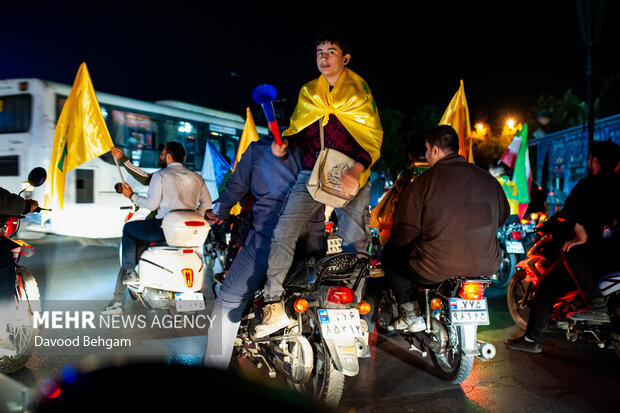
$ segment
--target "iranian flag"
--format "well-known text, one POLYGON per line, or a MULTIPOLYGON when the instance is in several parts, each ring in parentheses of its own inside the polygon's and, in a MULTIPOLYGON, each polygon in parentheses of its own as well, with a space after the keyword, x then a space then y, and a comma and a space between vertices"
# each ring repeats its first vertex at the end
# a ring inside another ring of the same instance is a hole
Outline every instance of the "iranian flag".
POLYGON ((513 180, 516 186, 518 194, 519 210, 519 216, 520 220, 524 216, 530 201, 531 171, 527 141, 527 124, 525 124, 521 130, 516 135, 500 159, 504 164, 513 169, 513 180))

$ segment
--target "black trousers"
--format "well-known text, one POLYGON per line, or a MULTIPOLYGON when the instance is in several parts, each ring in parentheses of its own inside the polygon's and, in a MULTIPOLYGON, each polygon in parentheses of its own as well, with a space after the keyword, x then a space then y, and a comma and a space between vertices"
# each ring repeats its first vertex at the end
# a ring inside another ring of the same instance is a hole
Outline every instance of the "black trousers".
POLYGON ((399 247, 395 247, 389 240, 384 247, 381 254, 381 264, 386 276, 387 280, 396 300, 400 304, 417 301, 419 292, 421 286, 425 286, 438 285, 435 281, 429 280, 423 277, 411 266, 409 252, 409 246, 399 247))
MULTIPOLYGON (((588 301, 603 297, 598 287, 598 281, 605 275, 612 271, 620 269, 620 237, 616 236, 571 248, 569 252, 565 254, 565 258, 578 284, 583 290, 588 301)), ((525 336, 539 343, 551 317, 554 303, 559 298, 576 289, 576 285, 560 260, 549 270, 548 275, 540 282, 537 298, 530 310, 530 314, 525 336)))

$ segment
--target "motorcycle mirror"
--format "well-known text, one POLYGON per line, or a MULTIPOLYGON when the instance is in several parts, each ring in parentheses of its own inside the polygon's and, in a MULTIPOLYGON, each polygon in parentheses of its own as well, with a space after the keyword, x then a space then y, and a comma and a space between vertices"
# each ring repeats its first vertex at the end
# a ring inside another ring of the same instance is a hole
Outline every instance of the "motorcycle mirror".
POLYGON ((114 186, 115 191, 119 194, 122 194, 123 192, 122 188, 122 184, 119 182, 117 182, 114 186))
POLYGON ((42 185, 45 181, 47 177, 47 173, 45 169, 41 167, 36 167, 29 173, 28 177, 28 181, 32 187, 38 187, 42 185))

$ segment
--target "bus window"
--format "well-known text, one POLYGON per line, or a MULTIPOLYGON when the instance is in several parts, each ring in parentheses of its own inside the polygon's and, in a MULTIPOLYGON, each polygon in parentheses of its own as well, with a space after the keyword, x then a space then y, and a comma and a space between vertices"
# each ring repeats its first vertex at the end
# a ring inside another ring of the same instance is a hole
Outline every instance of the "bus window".
POLYGON ((19 160, 18 155, 11 155, 7 156, 0 156, 0 176, 19 176, 19 160))
POLYGON ((108 128, 114 144, 124 150, 126 156, 137 166, 147 168, 157 168, 159 155, 157 148, 158 125, 156 120, 147 115, 112 109, 114 110, 105 109, 108 114, 107 119, 108 128))
POLYGON ((225 149, 222 153, 228 160, 231 165, 231 167, 234 162, 234 160, 236 155, 236 151, 238 144, 238 140, 239 138, 235 136, 231 136, 233 137, 226 137, 225 142, 225 149))
POLYGON ((204 136, 197 124, 189 122, 169 119, 162 120, 162 131, 161 135, 162 143, 174 142, 178 142, 182 144, 186 152, 186 156, 184 164, 187 168, 195 171, 202 169, 202 161, 204 156, 205 144, 204 136))
POLYGON ((22 95, 2 96, 0 98, 0 133, 17 133, 26 132, 30 129, 32 112, 32 96, 29 94, 20 94, 22 95))

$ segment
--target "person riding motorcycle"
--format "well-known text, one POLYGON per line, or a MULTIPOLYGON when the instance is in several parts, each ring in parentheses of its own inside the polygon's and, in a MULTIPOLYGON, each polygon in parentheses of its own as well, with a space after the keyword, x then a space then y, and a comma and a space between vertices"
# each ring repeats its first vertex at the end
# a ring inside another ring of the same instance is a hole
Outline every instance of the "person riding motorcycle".
POLYGON ((504 223, 509 213, 509 205, 503 190, 498 182, 486 171, 470 163, 459 154, 459 139, 455 130, 449 125, 441 125, 427 131, 425 135, 426 156, 430 169, 423 173, 407 186, 396 208, 390 239, 384 247, 381 262, 394 296, 405 312, 405 316, 397 320, 393 325, 394 329, 415 332, 423 330, 426 325, 419 313, 417 295, 420 285, 433 285, 456 276, 476 277, 493 274, 499 266, 500 256, 496 235, 498 227, 504 223))
MULTIPOLYGON (((14 306, 15 282, 16 273, 13 253, 8 245, 4 244, 4 238, 0 238, 0 355, 9 355, 14 354, 16 350, 12 342, 8 340, 7 331, 7 323, 11 318, 14 306)), ((39 206, 37 200, 25 199, 0 187, 0 214, 16 216, 23 215, 34 212, 39 206)))
MULTIPOLYGON (((249 215, 249 231, 243 240, 243 245, 232 263, 215 302, 213 322, 207 333, 207 344, 204 360, 205 366, 225 369, 229 366, 234 343, 243 313, 248 303, 266 279, 267 266, 272 234, 276 226, 282 206, 301 169, 301 151, 293 149, 286 158, 279 158, 272 154, 271 147, 274 140, 271 135, 250 144, 244 153, 211 212, 207 211, 205 217, 212 222, 222 222, 228 219, 230 209, 249 193, 253 198, 249 215)), ((319 252, 325 248, 324 210, 320 208, 310 219, 305 232, 309 234, 305 251, 319 252)))
MULTIPOLYGON (((620 220, 620 176, 613 171, 620 160, 620 146, 610 141, 592 143, 587 167, 592 174, 577 183, 566 200, 563 210, 567 224, 574 229, 576 237, 566 242, 563 248, 566 260, 576 280, 582 288, 591 307, 589 311, 569 313, 568 317, 574 320, 587 320, 599 322, 610 322, 604 300, 598 287, 598 279, 611 270, 620 269, 620 233, 618 227, 620 220)), ((509 349, 535 353, 541 353, 540 341, 549 321, 556 298, 564 295, 574 287, 570 277, 559 265, 542 279, 540 284, 534 305, 530 307, 530 315, 524 336, 504 341, 509 349)))
MULTIPOLYGON (((165 241, 165 236, 161 224, 166 214, 173 210, 196 210, 202 216, 206 210, 211 208, 211 198, 203 178, 196 173, 189 170, 182 165, 185 155, 185 150, 179 142, 169 142, 162 150, 159 160, 162 169, 152 174, 147 197, 136 195, 128 184, 123 184, 122 190, 124 196, 135 202, 137 206, 152 210, 158 210, 155 219, 136 221, 126 223, 123 229, 122 244, 122 263, 118 277, 126 284, 138 282, 138 276, 134 270, 137 263, 137 240, 150 241, 165 241)), ((111 305, 122 310, 122 303, 115 302, 111 305)))

